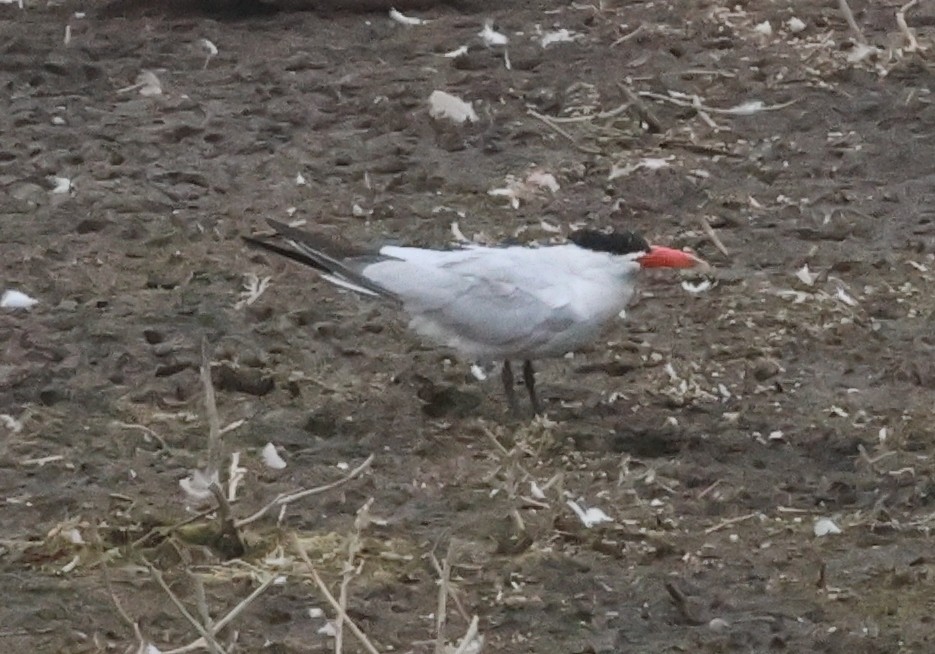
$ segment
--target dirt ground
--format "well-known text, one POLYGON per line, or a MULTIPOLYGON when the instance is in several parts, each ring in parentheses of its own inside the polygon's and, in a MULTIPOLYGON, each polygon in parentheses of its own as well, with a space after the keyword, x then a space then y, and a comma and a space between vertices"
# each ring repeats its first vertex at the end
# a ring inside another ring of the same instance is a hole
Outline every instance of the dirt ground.
MULTIPOLYGON (((440 568, 449 574, 440 641, 454 651, 474 615, 485 652, 935 652, 935 481, 935 95, 935 7, 924 2, 904 14, 919 47, 897 26, 898 1, 851 2, 863 46, 834 2, 775 0, 576 3, 526 2, 404 10, 431 23, 403 26, 381 11, 226 11, 159 4, 31 3, 0 5, 0 289, 18 289, 40 301, 31 310, 0 310, 0 588, 0 651, 27 652, 172 651, 199 637, 159 582, 160 577, 199 622, 198 595, 216 620, 258 591, 217 635, 224 651, 333 652, 333 608, 312 581, 314 569, 337 598, 344 569, 347 614, 380 652, 437 652, 440 568), (408 335, 402 316, 331 287, 295 264, 244 248, 239 236, 261 231, 268 216, 367 245, 389 240, 446 247, 461 233, 480 242, 554 240, 577 225, 637 229, 656 242, 695 249, 716 267, 705 280, 662 273, 645 279, 639 300, 590 351, 540 365, 539 383, 549 420, 519 421, 508 416, 496 373, 481 383, 465 363, 408 335), (243 520, 284 492, 336 484, 239 525, 243 549, 179 484, 208 461, 209 414, 199 373, 203 343, 210 354, 221 427, 221 485, 242 467, 231 519, 243 520), (479 120, 463 125, 430 118, 427 99, 438 89, 472 102, 479 120), (603 511, 611 520, 587 527, 568 503, 603 511), (478 35, 487 18, 510 42, 487 47, 478 35), (271 469, 260 455, 272 442, 288 466, 271 469), (554 191, 527 182, 531 171, 555 175, 554 191), (369 520, 354 517, 370 497, 369 520)), ((345 627, 344 650, 366 651, 345 627)))

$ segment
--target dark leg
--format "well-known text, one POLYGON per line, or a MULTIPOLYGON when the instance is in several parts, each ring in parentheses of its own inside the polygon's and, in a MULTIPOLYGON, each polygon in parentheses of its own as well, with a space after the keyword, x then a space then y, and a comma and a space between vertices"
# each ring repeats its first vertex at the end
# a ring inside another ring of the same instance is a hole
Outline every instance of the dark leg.
POLYGON ((505 360, 502 369, 501 376, 507 401, 511 411, 515 415, 519 415, 519 405, 516 397, 515 388, 515 384, 511 365, 509 360, 505 360))
POLYGON ((533 410, 536 415, 542 415, 542 410, 537 397, 535 389, 535 373, 532 362, 531 360, 525 360, 523 367, 523 377, 533 410))

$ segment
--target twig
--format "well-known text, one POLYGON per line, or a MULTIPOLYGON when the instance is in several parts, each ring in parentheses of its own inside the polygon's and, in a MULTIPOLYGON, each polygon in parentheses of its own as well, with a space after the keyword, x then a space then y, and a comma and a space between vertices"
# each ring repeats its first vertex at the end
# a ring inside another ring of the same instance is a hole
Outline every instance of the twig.
POLYGON ((449 588, 451 567, 447 555, 442 561, 438 584, 438 590, 436 614, 436 633, 435 654, 444 654, 446 647, 446 642, 444 631, 447 618, 447 600, 449 593, 449 588))
POLYGON ((189 570, 189 576, 194 586, 196 606, 202 621, 202 623, 209 632, 214 633, 213 627, 214 623, 209 611, 206 598, 204 585, 200 578, 189 570))
POLYGON ((899 28, 905 37, 908 44, 904 51, 908 52, 925 51, 927 48, 919 44, 913 31, 908 26, 905 15, 907 11, 917 4, 919 0, 912 0, 901 7, 896 13, 896 21, 899 28))
POLYGON ((207 627, 197 620, 188 610, 177 596, 171 589, 165 581, 161 573, 152 565, 146 562, 151 575, 167 595, 179 611, 200 635, 204 642, 204 646, 211 652, 215 654, 224 654, 224 650, 209 631, 207 627))
POLYGON ((478 637, 478 625, 479 619, 476 614, 472 619, 468 628, 458 647, 453 654, 465 654, 478 637))
POLYGON ((839 0, 839 9, 843 14, 848 25, 855 35, 855 37, 859 43, 866 44, 866 40, 860 28, 857 23, 849 6, 847 0, 839 0))
MULTIPOLYGON (((243 600, 222 618, 216 621, 212 630, 215 634, 219 632, 240 615, 246 607, 250 604, 271 585, 276 579, 276 575, 270 575, 246 598, 243 600)), ((185 654, 189 652, 202 649, 206 647, 205 642, 202 637, 191 643, 182 647, 164 651, 163 654, 185 654)))
POLYGON ((169 534, 181 527, 194 522, 211 514, 217 509, 212 507, 167 527, 153 527, 142 536, 137 539, 131 544, 130 549, 132 550, 141 546, 153 535, 158 532, 164 532, 164 534, 169 534))
POLYGON ((700 96, 694 95, 691 99, 691 106, 695 109, 698 116, 712 129, 716 131, 720 131, 720 128, 710 116, 706 107, 702 104, 700 96))
POLYGON ((241 556, 246 550, 241 535, 233 518, 232 512, 227 498, 220 487, 218 483, 211 483, 209 488, 218 504, 218 519, 221 535, 232 541, 234 548, 231 549, 226 547, 224 549, 233 552, 233 556, 241 556))
POLYGON ((133 429, 142 431, 156 440, 162 449, 167 450, 169 449, 167 443, 160 435, 150 428, 143 425, 129 423, 118 421, 111 423, 115 426, 126 429, 133 429))
POLYGON ((548 117, 548 120, 556 124, 579 123, 612 118, 624 112, 629 107, 629 103, 624 103, 613 109, 594 114, 583 115, 579 116, 561 117, 548 117))
POLYGON ((676 608, 687 623, 691 625, 698 626, 704 624, 704 620, 697 616, 695 612, 689 605, 689 601, 686 595, 677 587, 671 581, 666 581, 665 587, 673 602, 676 608))
POLYGON ((332 606, 335 611, 341 616, 343 622, 358 639, 362 646, 371 654, 379 654, 378 650, 374 647, 370 640, 350 618, 346 613, 342 613, 340 605, 329 590, 319 574, 317 570, 293 533, 292 538, 293 547, 301 559, 305 562, 309 569, 309 573, 321 593, 332 606))
POLYGON ((356 564, 356 560, 361 548, 361 534, 363 530, 369 523, 369 509, 375 500, 371 496, 357 512, 353 529, 349 538, 347 546, 347 557, 342 573, 342 578, 339 590, 338 602, 340 609, 336 619, 335 634, 335 654, 342 654, 343 646, 343 630, 344 618, 347 613, 348 590, 350 582, 354 576, 360 574, 364 562, 356 564))
POLYGON ((631 39, 642 33, 645 26, 641 24, 641 25, 636 28, 630 32, 612 42, 610 47, 614 47, 631 39))
POLYGON ((645 102, 627 85, 618 81, 618 85, 634 108, 639 118, 646 123, 649 132, 654 133, 660 133, 665 131, 661 122, 658 118, 645 102))
POLYGON ((699 493, 696 499, 702 499, 706 496, 712 491, 719 485, 724 481, 721 479, 717 479, 707 487, 699 493))
POLYGON ((342 478, 328 484, 287 494, 280 494, 266 505, 251 516, 234 521, 234 526, 239 529, 256 521, 263 517, 268 511, 277 506, 283 506, 312 495, 316 495, 338 487, 354 479, 367 469, 373 461, 375 455, 371 454, 365 461, 342 478))
POLYGON ((205 408, 209 426, 206 475, 208 479, 214 479, 219 474, 221 458, 220 439, 221 426, 216 401, 216 396, 211 377, 210 363, 207 342, 205 339, 202 344, 202 361, 200 373, 205 395, 205 408))
POLYGON ((716 532, 725 527, 742 522, 760 515, 759 512, 752 513, 727 519, 713 526, 706 529, 704 533, 709 534, 716 532))
POLYGON ((587 146, 579 144, 575 138, 568 132, 558 125, 553 122, 550 118, 531 109, 527 109, 528 114, 538 119, 557 133, 564 137, 577 147, 581 151, 591 154, 602 154, 601 150, 587 146))
MULTIPOLYGON (((685 108, 691 108, 708 113, 724 115, 749 115, 750 109, 741 105, 737 107, 724 109, 705 105, 701 100, 700 96, 696 95, 688 96, 684 94, 678 94, 683 97, 675 97, 653 92, 646 91, 638 93, 640 96, 667 102, 685 108)), ((796 103, 799 99, 793 99, 779 104, 756 106, 755 112, 777 111, 788 107, 796 103)))
POLYGON ((879 475, 884 473, 875 465, 880 461, 897 453, 894 451, 887 451, 882 453, 875 457, 871 457, 863 444, 858 444, 858 450, 860 457, 874 473, 879 475))
MULTIPOLYGON (((448 591, 449 595, 454 602, 457 610, 461 616, 467 623, 470 619, 461 602, 457 589, 449 583, 448 586, 448 591)), ((442 578, 443 572, 442 567, 434 553, 430 553, 430 560, 437 574, 442 578)), ((449 542, 449 552, 446 556, 450 557, 451 555, 452 544, 449 542)))
POLYGON ((138 621, 133 620, 126 611, 119 599, 113 587, 108 568, 106 563, 102 559, 100 566, 105 586, 115 606, 118 615, 132 628, 139 645, 138 651, 144 651, 147 645, 146 639, 144 638, 140 629, 138 621))
POLYGON ((726 257, 730 256, 729 252, 714 230, 706 216, 702 215, 700 218, 702 229, 717 249, 726 257))

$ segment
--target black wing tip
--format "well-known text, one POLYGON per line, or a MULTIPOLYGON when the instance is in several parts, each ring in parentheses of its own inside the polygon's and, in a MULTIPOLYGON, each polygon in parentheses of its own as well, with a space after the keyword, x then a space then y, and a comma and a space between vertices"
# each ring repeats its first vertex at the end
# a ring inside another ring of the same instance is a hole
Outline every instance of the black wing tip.
POLYGON ((641 252, 648 252, 650 248, 649 244, 644 237, 637 233, 628 231, 618 232, 603 232, 591 229, 580 229, 569 235, 568 240, 582 248, 594 251, 620 255, 634 254, 641 252))
POLYGON ((322 272, 329 272, 329 269, 311 257, 297 250, 266 241, 262 239, 250 236, 242 235, 241 238, 249 247, 274 253, 291 260, 316 269, 322 272))

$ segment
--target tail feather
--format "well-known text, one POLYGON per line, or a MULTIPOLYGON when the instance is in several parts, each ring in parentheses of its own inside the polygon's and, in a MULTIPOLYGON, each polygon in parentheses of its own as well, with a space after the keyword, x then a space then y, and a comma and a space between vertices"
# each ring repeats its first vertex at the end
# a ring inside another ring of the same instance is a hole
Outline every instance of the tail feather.
POLYGON ((269 218, 267 222, 290 247, 289 248, 252 237, 241 237, 248 245, 270 251, 318 270, 323 278, 336 285, 369 296, 376 296, 397 301, 399 300, 390 292, 347 265, 344 260, 339 259, 325 252, 323 248, 333 249, 336 245, 326 238, 297 229, 269 218))

